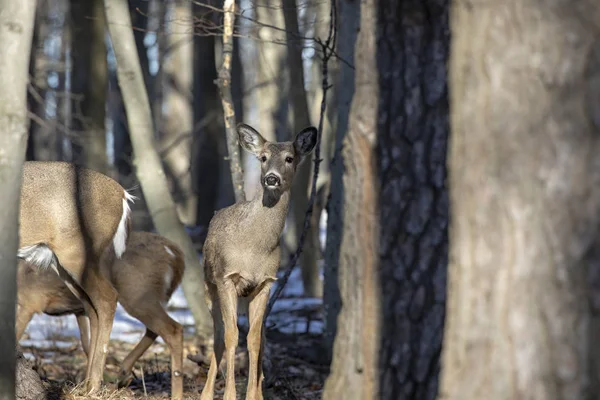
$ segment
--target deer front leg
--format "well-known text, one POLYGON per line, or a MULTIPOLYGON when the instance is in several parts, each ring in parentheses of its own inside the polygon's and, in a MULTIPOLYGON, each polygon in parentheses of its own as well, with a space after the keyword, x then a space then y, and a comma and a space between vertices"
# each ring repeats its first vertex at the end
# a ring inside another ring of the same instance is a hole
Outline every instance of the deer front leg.
POLYGON ((239 334, 237 324, 237 293, 234 284, 231 280, 227 280, 218 290, 219 300, 224 329, 224 334, 225 350, 227 366, 225 391, 224 396, 224 400, 236 400, 235 373, 235 356, 239 334))
POLYGON ((250 328, 247 337, 247 342, 249 357, 249 371, 246 395, 246 400, 262 400, 262 367, 261 369, 263 341, 264 335, 263 322, 270 291, 271 282, 264 284, 258 293, 251 300, 249 306, 249 322, 250 328))
POLYGON ((206 382, 201 394, 201 400, 212 400, 214 395, 214 386, 219 367, 222 357, 224 349, 224 335, 223 318, 221 314, 220 304, 218 300, 217 291, 215 285, 211 284, 206 284, 206 299, 208 307, 211 312, 213 319, 213 326, 214 330, 213 341, 213 352, 211 356, 211 360, 206 382))

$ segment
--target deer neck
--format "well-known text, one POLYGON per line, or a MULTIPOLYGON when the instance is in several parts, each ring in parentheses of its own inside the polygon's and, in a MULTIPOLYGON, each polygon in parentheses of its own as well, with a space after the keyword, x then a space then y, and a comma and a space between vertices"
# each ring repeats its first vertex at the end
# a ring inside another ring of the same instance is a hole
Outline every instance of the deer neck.
POLYGON ((260 184, 252 201, 254 210, 253 214, 256 219, 258 224, 261 224, 264 228, 269 230, 271 234, 269 236, 278 243, 285 224, 286 217, 288 212, 290 201, 290 190, 282 192, 264 189, 260 184))

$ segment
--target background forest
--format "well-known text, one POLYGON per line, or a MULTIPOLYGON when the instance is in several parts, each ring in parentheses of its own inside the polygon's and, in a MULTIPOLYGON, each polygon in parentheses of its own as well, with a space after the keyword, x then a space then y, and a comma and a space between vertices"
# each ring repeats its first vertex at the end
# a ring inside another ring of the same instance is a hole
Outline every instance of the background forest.
MULTIPOLYGON (((17 229, 23 160, 74 162, 112 177, 138 199, 132 204, 133 231, 156 231, 182 248, 186 266, 184 278, 167 305, 168 314, 184 326, 184 398, 197 398, 206 381, 214 327, 205 299, 202 250, 210 220, 217 210, 255 196, 260 175, 259 161, 239 147, 235 124, 249 123, 269 141, 291 141, 304 127, 316 126, 320 134, 313 154, 297 170, 282 240, 281 266, 267 308, 264 397, 268 399, 490 399, 596 399, 600 394, 597 345, 600 269, 598 239, 600 216, 600 166, 595 155, 600 148, 600 5, 592 1, 532 0, 493 2, 429 0, 0 0, 0 147, 0 179, 5 205, 0 210, 0 304, 2 353, 14 353, 17 229)), ((85 375, 86 363, 73 314, 67 317, 35 316, 18 345, 19 358, 0 360, 0 399, 14 399, 16 394, 20 399, 47 398, 169 398, 171 373, 169 349, 160 338, 135 365, 128 387, 115 387, 121 362, 145 331, 120 305, 113 326, 104 377, 106 388, 86 396, 77 384, 85 375)), ((246 390, 248 319, 241 317, 236 367, 239 396, 246 390)), ((225 378, 218 373, 215 399, 223 397, 225 378)))

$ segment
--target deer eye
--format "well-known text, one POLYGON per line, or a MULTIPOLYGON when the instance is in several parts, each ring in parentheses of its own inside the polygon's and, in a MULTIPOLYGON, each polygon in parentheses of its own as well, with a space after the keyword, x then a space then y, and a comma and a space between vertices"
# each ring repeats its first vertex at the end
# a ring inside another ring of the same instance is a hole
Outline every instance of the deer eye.
POLYGON ((262 162, 266 162, 267 160, 267 159, 266 155, 262 155, 260 159, 261 159, 262 162))
POLYGON ((288 156, 288 158, 287 156, 285 160, 286 162, 287 163, 291 163, 293 162, 293 158, 288 156))

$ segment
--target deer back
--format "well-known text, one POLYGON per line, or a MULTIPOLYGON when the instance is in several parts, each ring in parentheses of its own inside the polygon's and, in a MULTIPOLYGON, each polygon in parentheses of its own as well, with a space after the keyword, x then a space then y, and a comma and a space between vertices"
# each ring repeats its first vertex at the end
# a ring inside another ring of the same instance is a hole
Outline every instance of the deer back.
POLYGON ((29 161, 24 164, 20 209, 20 247, 44 244, 55 252, 62 247, 78 245, 83 246, 88 254, 99 258, 102 253, 114 241, 118 226, 122 225, 124 236, 115 251, 122 253, 125 249, 125 242, 129 229, 129 210, 127 202, 131 197, 116 181, 101 173, 64 162, 51 162, 29 161))

